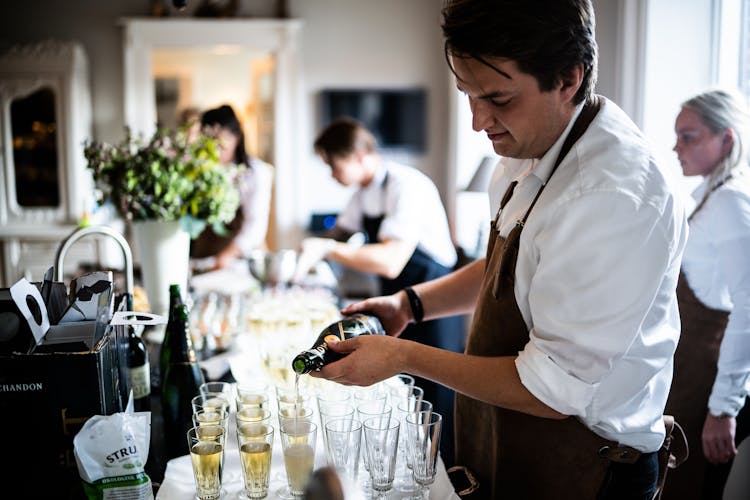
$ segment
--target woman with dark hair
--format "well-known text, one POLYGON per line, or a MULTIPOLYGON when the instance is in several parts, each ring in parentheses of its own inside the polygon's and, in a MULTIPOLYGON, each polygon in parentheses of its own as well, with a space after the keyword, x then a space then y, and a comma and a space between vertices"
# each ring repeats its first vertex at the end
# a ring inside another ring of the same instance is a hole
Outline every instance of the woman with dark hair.
POLYGON ((223 105, 204 112, 201 118, 201 126, 204 133, 218 137, 220 144, 220 161, 225 164, 245 165, 247 167, 240 180, 240 191, 241 203, 234 220, 227 226, 227 235, 218 235, 208 226, 191 244, 191 257, 198 259, 215 258, 213 268, 222 268, 231 264, 235 259, 247 257, 252 250, 265 247, 265 240, 269 221, 273 176, 272 167, 259 159, 250 157, 245 150, 245 138, 242 126, 231 106, 223 105))
POLYGON ((694 192, 696 206, 689 219, 690 230, 677 290, 682 328, 680 340, 675 356, 674 376, 666 409, 680 423, 688 439, 690 453, 686 462, 668 475, 663 499, 720 499, 738 446, 750 433, 750 409, 747 403, 747 395, 750 388, 750 260, 747 255, 750 248, 750 169, 748 162, 750 115, 741 97, 723 90, 713 90, 694 96, 683 103, 675 124, 677 139, 674 147, 685 176, 701 176, 704 180, 694 192))

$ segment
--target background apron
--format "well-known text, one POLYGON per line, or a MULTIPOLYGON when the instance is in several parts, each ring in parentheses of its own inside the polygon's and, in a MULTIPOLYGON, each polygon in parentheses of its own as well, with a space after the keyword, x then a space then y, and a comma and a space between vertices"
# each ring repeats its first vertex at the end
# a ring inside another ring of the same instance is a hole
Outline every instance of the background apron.
POLYGON ((687 500, 700 498, 708 464, 702 450, 702 430, 708 410, 708 401, 717 372, 720 345, 728 322, 729 312, 710 308, 705 305, 697 298, 687 282, 686 276, 682 272, 679 278, 677 292, 681 323, 681 334, 675 355, 673 380, 665 412, 674 416, 682 427, 688 441, 689 451, 688 459, 679 467, 669 472, 661 499, 687 500))
MULTIPOLYGON (((464 332, 463 316, 453 316, 408 325, 399 337, 427 345, 459 353, 464 351, 464 332)), ((431 402, 434 410, 443 416, 441 443, 441 455, 447 468, 454 462, 454 407, 455 393, 451 389, 421 377, 415 377, 415 385, 424 389, 424 399, 431 402)), ((381 294, 386 295, 396 293, 404 288, 447 275, 452 269, 439 264, 417 246, 401 273, 394 279, 379 278, 381 289, 381 294)), ((378 233, 385 214, 374 216, 364 216, 362 222, 368 241, 372 243, 379 242, 378 233)), ((382 183, 383 193, 389 176, 387 172, 382 183)))
MULTIPOLYGON (((730 315, 728 311, 711 308, 702 303, 690 287, 685 275, 681 272, 678 283, 677 293, 681 324, 681 334, 675 355, 673 380, 665 412, 674 415, 682 427, 688 441, 689 453, 688 459, 678 468, 671 472, 667 477, 662 498, 685 500, 703 498, 708 499, 721 498, 733 461, 718 465, 710 464, 705 458, 702 447, 702 430, 708 410, 708 402, 718 369, 720 348, 730 315)), ((750 433, 750 410, 746 397, 745 404, 736 418, 735 443, 737 447, 750 433)), ((689 223, 710 198, 706 196, 689 217, 689 223)), ((729 176, 711 188, 712 193, 733 177, 729 176)))

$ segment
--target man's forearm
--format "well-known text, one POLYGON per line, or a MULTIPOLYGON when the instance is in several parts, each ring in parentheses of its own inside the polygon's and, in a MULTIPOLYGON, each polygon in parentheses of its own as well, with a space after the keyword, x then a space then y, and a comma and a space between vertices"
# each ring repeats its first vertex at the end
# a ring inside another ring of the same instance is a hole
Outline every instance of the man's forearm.
POLYGON ((328 258, 345 266, 358 271, 374 273, 392 280, 399 275, 413 253, 416 246, 415 244, 392 240, 387 242, 368 244, 358 247, 344 243, 339 243, 325 256, 328 258))
POLYGON ((515 364, 515 356, 491 357, 472 356, 456 353, 409 341, 404 341, 401 360, 403 371, 415 375, 435 381, 469 397, 497 406, 545 418, 561 419, 567 417, 548 406, 531 394, 521 382, 515 364))
POLYGON ((448 275, 413 287, 423 304, 425 320, 454 315, 467 314, 473 312, 484 271, 484 258, 471 263, 448 275))

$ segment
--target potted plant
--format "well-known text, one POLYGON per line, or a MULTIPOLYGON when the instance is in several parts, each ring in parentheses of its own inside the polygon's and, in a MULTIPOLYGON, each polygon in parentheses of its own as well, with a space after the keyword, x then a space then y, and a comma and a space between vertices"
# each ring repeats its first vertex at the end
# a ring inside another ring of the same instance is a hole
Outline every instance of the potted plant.
POLYGON ((95 182, 99 204, 111 202, 121 217, 131 222, 140 259, 143 281, 153 313, 165 314, 168 306, 168 288, 171 283, 179 283, 186 291, 189 262, 189 250, 190 238, 195 238, 208 224, 220 235, 235 216, 240 202, 237 184, 241 167, 220 164, 218 139, 206 135, 190 138, 185 127, 175 130, 158 129, 148 140, 133 136, 127 129, 125 139, 116 145, 91 140, 84 146, 84 155, 95 182))

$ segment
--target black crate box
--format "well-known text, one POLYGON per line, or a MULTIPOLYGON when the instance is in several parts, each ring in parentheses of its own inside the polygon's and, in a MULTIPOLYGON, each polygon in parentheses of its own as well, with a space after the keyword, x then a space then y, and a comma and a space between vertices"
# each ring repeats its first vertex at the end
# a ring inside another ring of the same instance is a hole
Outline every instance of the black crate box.
POLYGON ((5 438, 8 462, 4 469, 4 475, 23 488, 22 498, 85 498, 73 451, 73 439, 86 420, 93 415, 107 415, 122 411, 120 368, 125 341, 124 326, 109 327, 92 349, 85 349, 66 352, 75 345, 67 344, 46 347, 47 352, 1 354, 0 359, 0 420, 5 438))

